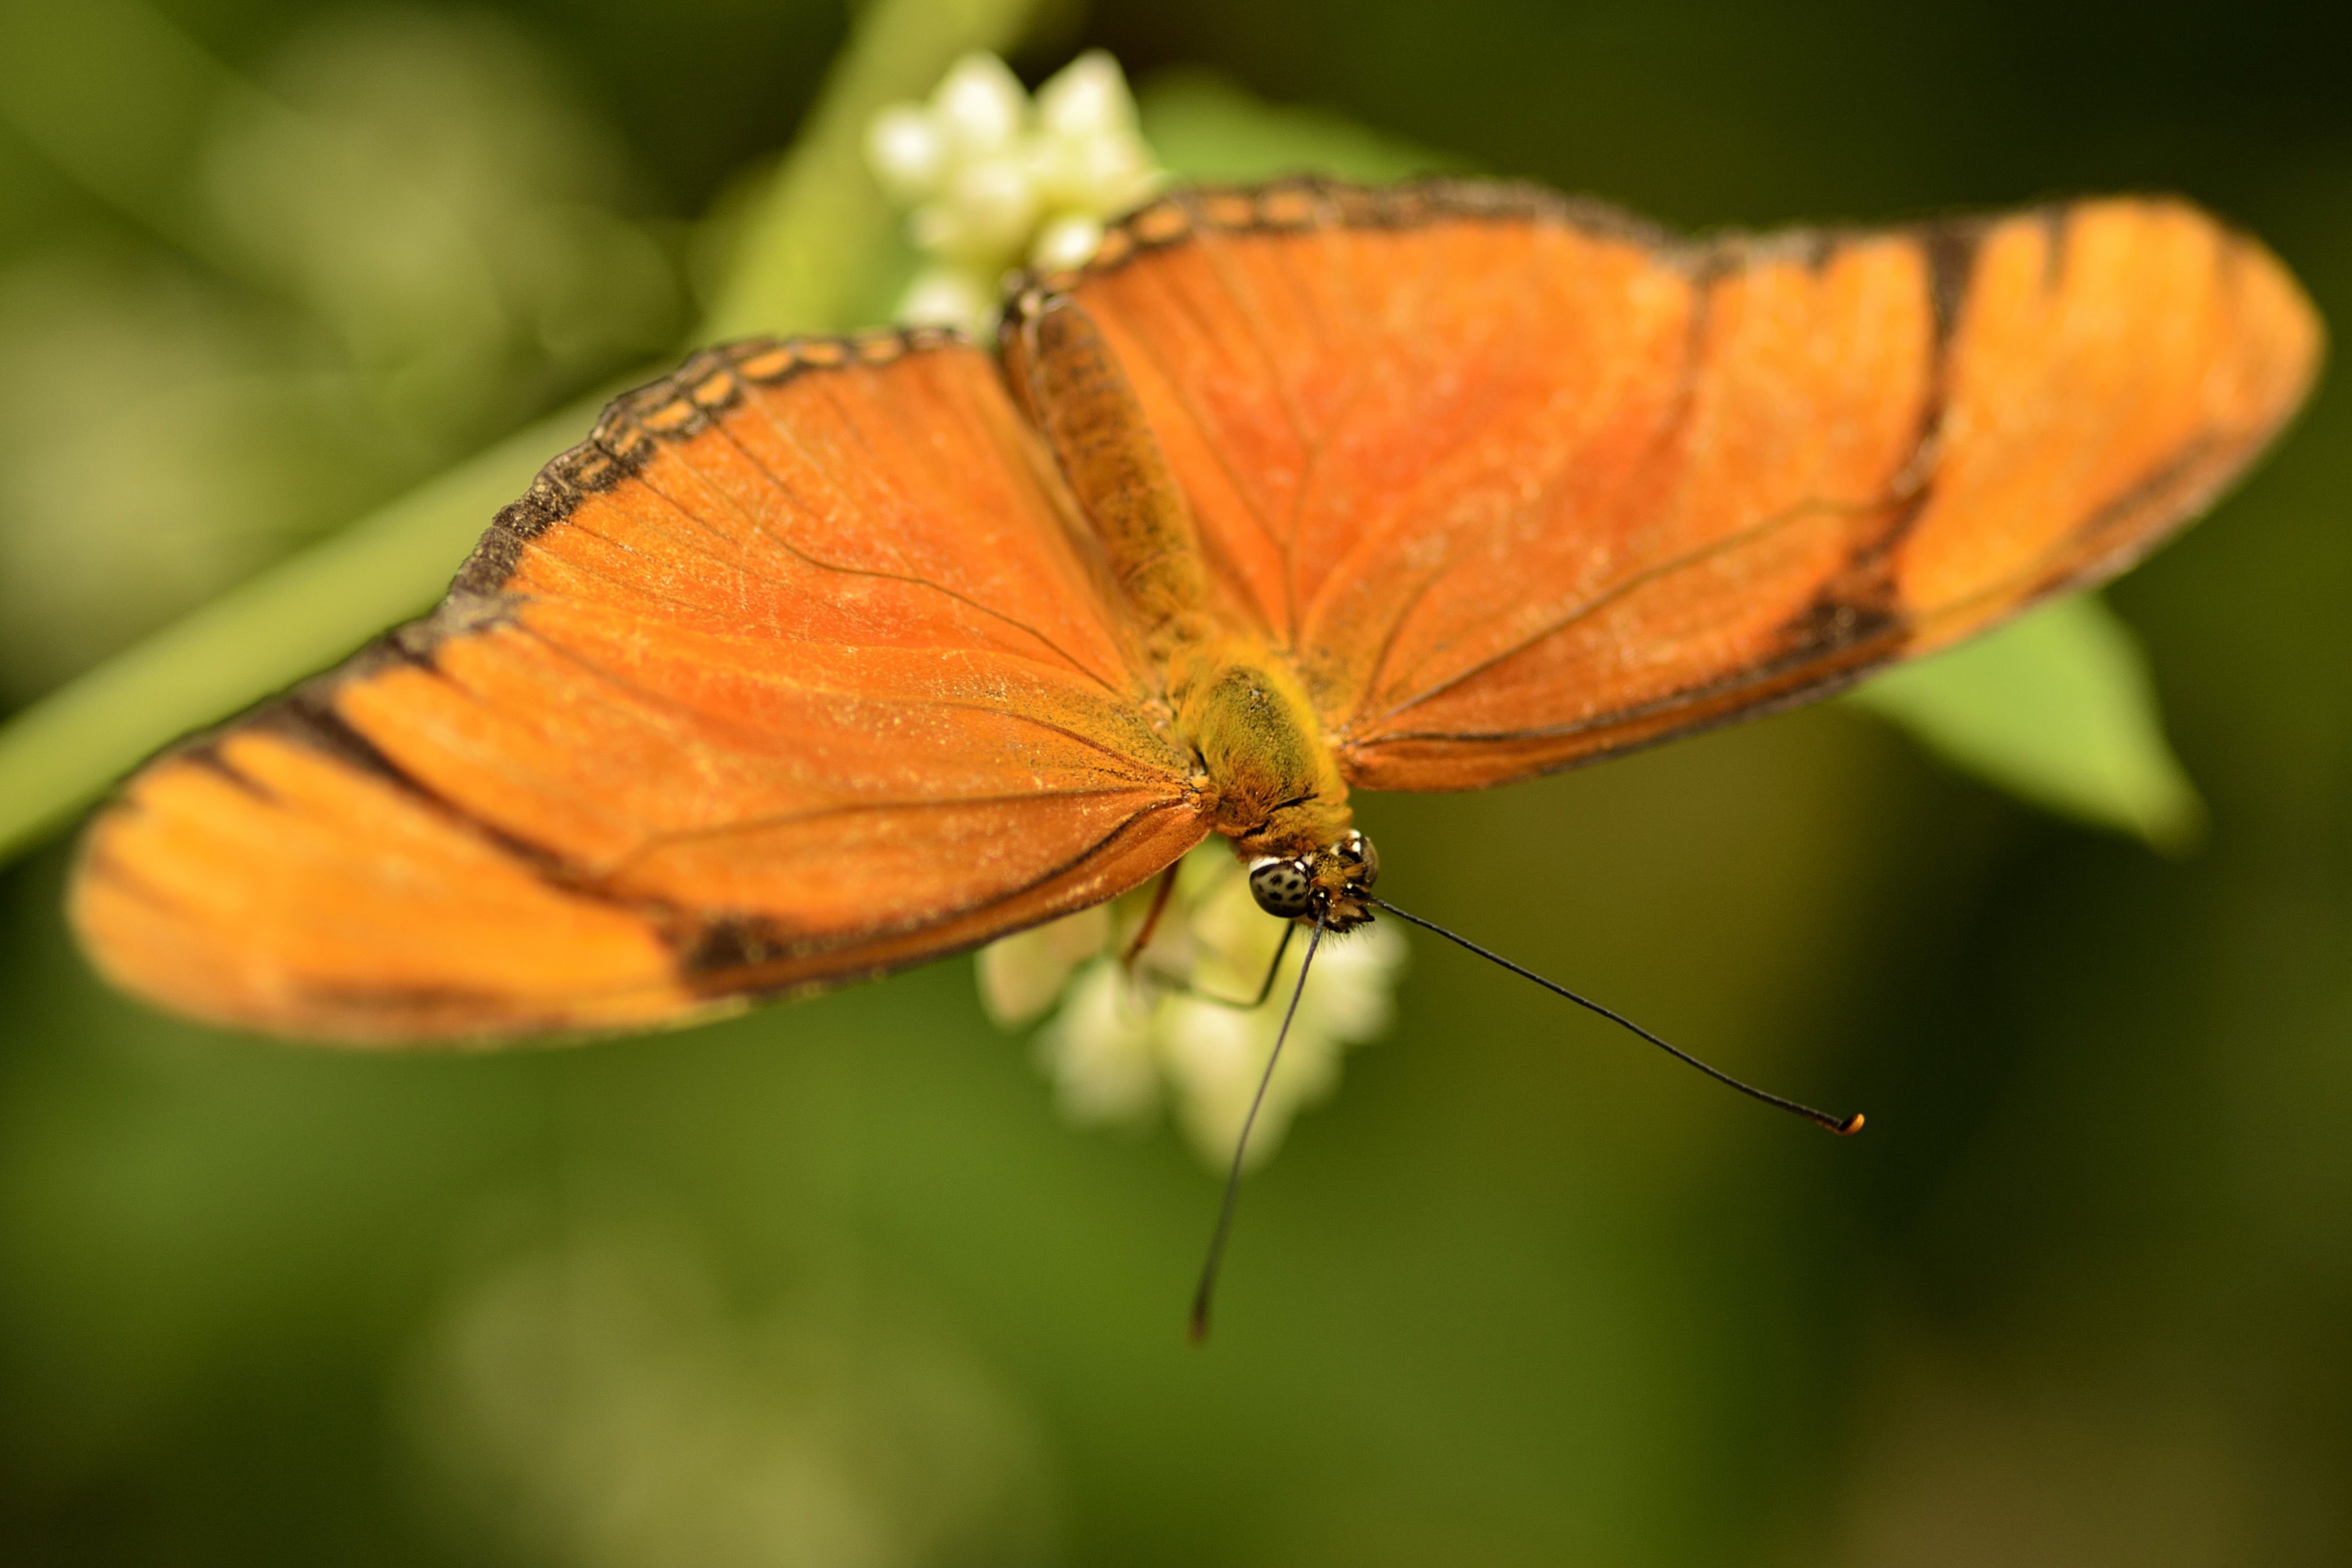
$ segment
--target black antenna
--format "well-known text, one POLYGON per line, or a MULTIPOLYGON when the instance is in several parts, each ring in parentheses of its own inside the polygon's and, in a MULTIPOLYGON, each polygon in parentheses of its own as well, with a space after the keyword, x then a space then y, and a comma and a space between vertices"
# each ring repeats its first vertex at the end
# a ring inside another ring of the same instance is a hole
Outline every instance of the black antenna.
POLYGON ((1857 1133, 1865 1123, 1860 1112, 1843 1119, 1756 1087, 1722 1071, 1682 1050, 1616 1011, 1507 959, 1452 931, 1367 894, 1360 894, 1365 901, 1412 924, 1433 932, 1595 1014, 1615 1023, 1708 1076, 1749 1097, 1806 1119, 1843 1136, 1857 1133))
POLYGON ((1207 1334, 1211 1302, 1223 1253, 1234 1217, 1247 1143, 1297 1011, 1311 966, 1324 931, 1324 910, 1318 903, 1312 932, 1297 986, 1237 1140, 1217 1220, 1192 1303, 1187 1332, 1190 1342, 1202 1344, 1207 1334))

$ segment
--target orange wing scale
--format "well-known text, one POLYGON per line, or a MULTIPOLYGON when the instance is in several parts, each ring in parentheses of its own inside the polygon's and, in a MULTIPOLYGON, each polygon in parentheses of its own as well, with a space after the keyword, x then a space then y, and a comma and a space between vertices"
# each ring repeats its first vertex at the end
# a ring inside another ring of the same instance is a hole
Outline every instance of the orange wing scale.
POLYGON ((740 997, 877 972, 1104 899, 1150 875, 1200 840, 1187 761, 1160 737, 1066 503, 984 354, 937 334, 789 349, 757 343, 706 358, 623 403, 490 534, 443 612, 269 710, 154 764, 94 826, 76 894, 76 923, 112 974, 201 1016, 289 1032, 364 1040, 594 1029, 701 1014, 740 997))
POLYGON ((2316 371, 2322 333, 2308 300, 2283 267, 2258 245, 2178 202, 2097 202, 1988 227, 1979 242, 1969 295, 1948 352, 1950 392, 1922 510, 1892 563, 1899 598, 1915 624, 1913 651, 1943 645, 2051 591, 2114 576, 2202 509, 2256 455, 2303 401, 2316 371))
POLYGON ((1092 267, 1066 282, 1118 349, 1194 506, 1213 563, 1248 613, 1296 650, 1350 780, 1373 789, 1473 789, 1594 758, 1829 689, 1888 659, 1949 643, 2056 589, 2112 575, 2211 498, 2301 402, 2318 358, 2318 322, 2292 278, 2258 246, 2177 201, 2105 201, 1883 235, 1806 234, 1676 245, 1613 214, 1523 187, 1438 183, 1388 192, 1316 185, 1167 200, 1136 218, 1092 267))
MULTIPOLYGON (((1475 788, 1573 764, 1829 690, 1890 659, 1948 643, 2049 593, 2116 572, 2212 498, 2293 413, 2315 375, 2322 333, 2294 281, 2258 246, 2178 202, 2108 200, 1896 232, 1674 242, 1614 214, 1520 186, 1437 182, 1379 191, 1312 182, 1165 197, 1115 228, 1087 268, 1054 278, 1108 342, 1190 509, 1206 573, 1225 633, 1295 664, 1348 780, 1374 789, 1475 788)), ((131 988, 203 1018, 313 1038, 457 1040, 646 1025, 928 958, 1113 895, 1168 864, 1205 835, 1199 759, 1170 729, 1170 685, 1067 485, 986 354, 936 332, 720 350, 619 404, 494 526, 439 612, 296 693, 151 764, 92 824, 74 895, 74 920, 100 967, 131 988)))
POLYGON ((211 747, 156 763, 136 779, 87 841, 74 897, 74 921, 110 976, 133 989, 213 1019, 343 1038, 410 1038, 543 1028, 557 1019, 581 1028, 616 1028, 664 1020, 691 1003, 669 951, 646 922, 622 907, 570 894, 463 820, 419 801, 410 789, 303 737, 258 724, 230 731, 211 747))

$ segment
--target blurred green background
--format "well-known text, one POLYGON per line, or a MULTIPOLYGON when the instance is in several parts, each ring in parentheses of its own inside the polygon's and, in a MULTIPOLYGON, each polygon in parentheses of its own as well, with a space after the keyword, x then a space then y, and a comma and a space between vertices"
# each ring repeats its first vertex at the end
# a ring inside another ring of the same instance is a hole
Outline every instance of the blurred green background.
MULTIPOLYGON (((61 930, 58 840, 0 872, 0 1557, 13 1563, 1359 1563, 2316 1564, 2352 1562, 2352 420, 2333 386, 2242 493, 2110 595, 2147 646, 2173 739, 2210 811, 2201 846, 2176 860, 2035 814, 1951 773, 1850 707, 1815 709, 1550 781, 1481 796, 1366 800, 1393 896, 1599 994, 1737 1071, 1872 1120, 1852 1143, 1767 1114, 1460 956, 1418 943, 1399 1021, 1250 1186, 1213 1347, 1189 1352, 1179 1330, 1216 1187, 1178 1141, 1070 1131, 1021 1042, 985 1022, 965 961, 689 1033, 541 1055, 445 1060, 320 1056, 168 1023, 103 991, 61 930)), ((257 0, 50 5, 0 4, 0 701, 19 707, 291 551, 729 318, 729 267, 851 21, 835 5, 718 0, 359 10, 257 0)), ((1033 82, 1088 45, 1114 49, 1145 92, 1199 75, 1695 226, 1900 216, 2079 190, 2180 189, 2266 237, 2337 322, 2352 319, 2352 43, 2313 6, 1792 4, 1105 3, 1050 10, 1012 53, 1033 82)), ((831 313, 875 315, 905 271, 881 262, 831 313)))

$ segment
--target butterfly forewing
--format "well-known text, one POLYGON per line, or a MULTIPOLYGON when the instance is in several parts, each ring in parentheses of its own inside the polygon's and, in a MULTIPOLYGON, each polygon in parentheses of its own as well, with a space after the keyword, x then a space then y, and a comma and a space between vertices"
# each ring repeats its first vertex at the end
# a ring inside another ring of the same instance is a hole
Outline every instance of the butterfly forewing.
POLYGON ((1208 549, 1238 599, 1295 648, 1354 781, 1377 788, 1471 788, 1570 764, 1829 688, 1881 662, 1952 641, 2044 593, 2117 570, 2212 497, 2301 401, 2318 353, 2318 323, 2291 278, 2261 247, 2175 201, 2105 201, 1878 235, 1808 233, 1677 245, 1611 214, 1524 187, 1440 182, 1380 193, 1312 183, 1238 193, 1181 193, 1139 214, 1070 286, 1120 350, 1194 506, 1208 549))
POLYGON ((1914 649, 1941 645, 2049 591, 2112 576, 2198 512, 2255 455, 2303 399, 2315 371, 2322 340, 2316 316, 2291 277, 2263 247, 2177 201, 2091 202, 1987 225, 1977 236, 1946 358, 1946 404, 1921 469, 1919 513, 1895 549, 1888 576, 1911 622, 1914 649))

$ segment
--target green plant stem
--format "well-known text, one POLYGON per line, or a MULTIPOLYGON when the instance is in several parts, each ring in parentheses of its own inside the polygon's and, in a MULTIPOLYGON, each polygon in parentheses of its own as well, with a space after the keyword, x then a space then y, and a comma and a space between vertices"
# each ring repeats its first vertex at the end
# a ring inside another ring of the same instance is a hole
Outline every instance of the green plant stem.
MULTIPOLYGON (((601 394, 539 422, 184 617, 30 706, 0 728, 0 858, 15 854, 65 822, 123 773, 171 739, 231 714, 347 653, 382 628, 429 607, 499 507, 522 493, 541 463, 584 436, 604 398, 601 394)), ((925 94, 956 57, 971 48, 1005 48, 1024 27, 1037 0, 871 0, 828 76, 806 126, 749 222, 702 338, 843 327, 864 297, 873 258, 891 241, 891 213, 862 165, 865 126, 886 102, 925 94)))
POLYGON ((22 848, 79 810, 111 779, 174 737, 226 716, 347 653, 377 630, 416 612, 436 599, 490 515, 523 491, 551 452, 576 441, 598 406, 587 402, 539 422, 311 548, 247 581, 32 705, 0 729, 0 853, 22 848))

